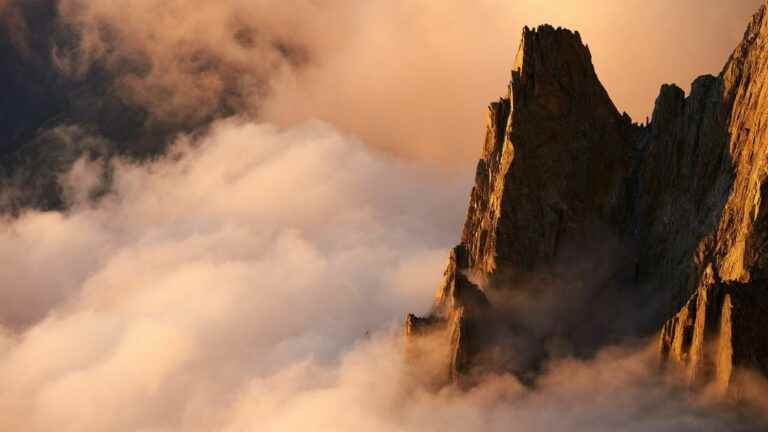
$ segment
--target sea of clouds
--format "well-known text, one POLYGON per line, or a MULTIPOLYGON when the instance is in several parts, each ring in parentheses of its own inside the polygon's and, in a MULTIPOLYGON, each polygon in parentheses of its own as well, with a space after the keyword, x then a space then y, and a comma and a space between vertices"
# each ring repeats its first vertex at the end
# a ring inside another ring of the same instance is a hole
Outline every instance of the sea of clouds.
POLYGON ((401 327, 404 311, 427 311, 439 280, 452 234, 461 221, 466 187, 460 182, 446 183, 436 176, 370 149, 326 124, 314 122, 287 129, 235 120, 218 123, 206 137, 180 139, 166 158, 144 165, 113 161, 113 191, 96 204, 88 198, 102 177, 106 167, 83 159, 61 180, 72 208, 65 212, 30 212, 5 221, 0 232, 0 317, 4 330, 0 345, 0 426, 1 430, 113 431, 227 430, 240 431, 384 431, 541 430, 716 431, 734 423, 727 411, 713 411, 711 403, 694 399, 668 378, 660 377, 653 352, 642 345, 609 348, 590 361, 563 359, 551 364, 535 390, 527 389, 510 376, 491 376, 469 391, 447 388, 436 393, 418 385, 421 372, 409 369, 402 355, 401 327))

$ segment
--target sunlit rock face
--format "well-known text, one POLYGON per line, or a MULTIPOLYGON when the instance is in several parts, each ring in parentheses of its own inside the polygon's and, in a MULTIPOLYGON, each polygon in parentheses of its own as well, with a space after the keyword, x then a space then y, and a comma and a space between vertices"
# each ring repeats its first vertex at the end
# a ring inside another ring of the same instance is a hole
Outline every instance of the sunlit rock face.
POLYGON ((713 383, 721 390, 729 390, 739 368, 768 372, 768 328, 764 325, 768 312, 768 257, 768 220, 764 195, 768 192, 768 137, 766 133, 768 74, 768 21, 764 5, 754 16, 741 42, 718 77, 703 77, 695 82, 688 99, 661 95, 657 103, 658 127, 651 140, 644 182, 648 187, 645 207, 649 229, 643 260, 660 265, 662 288, 667 291, 672 305, 688 301, 678 314, 664 325, 659 346, 665 359, 685 368, 693 385, 713 383))
POLYGON ((547 26, 524 30, 520 49, 515 59, 508 94, 490 105, 485 140, 460 244, 453 250, 431 314, 423 319, 410 315, 405 325, 410 345, 430 333, 443 340, 448 352, 439 367, 446 382, 467 380, 476 371, 500 368, 532 381, 545 359, 558 355, 590 355, 590 347, 606 344, 619 337, 659 335, 659 351, 665 365, 683 370, 692 386, 714 385, 721 392, 732 391, 739 370, 768 371, 768 327, 761 323, 768 317, 768 220, 765 216, 768 168, 767 104, 768 24, 763 6, 754 17, 743 39, 719 76, 702 76, 694 82, 689 95, 675 85, 663 85, 650 123, 638 126, 616 109, 594 72, 589 51, 576 33, 547 26), (546 313, 551 323, 530 325, 518 315, 546 313), (509 308, 521 296, 529 300, 509 308))

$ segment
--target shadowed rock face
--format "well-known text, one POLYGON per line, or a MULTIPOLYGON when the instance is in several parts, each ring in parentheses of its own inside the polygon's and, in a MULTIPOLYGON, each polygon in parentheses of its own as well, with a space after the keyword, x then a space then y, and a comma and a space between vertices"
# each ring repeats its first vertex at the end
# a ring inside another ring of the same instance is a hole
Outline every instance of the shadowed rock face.
POLYGON ((461 243, 467 248, 470 269, 492 275, 499 272, 533 270, 540 261, 554 258, 565 232, 587 221, 616 219, 625 209, 623 174, 628 171, 631 150, 627 134, 629 118, 619 114, 594 72, 589 51, 582 43, 579 34, 543 25, 535 30, 525 29, 514 69, 508 95, 490 106, 485 145, 478 169, 461 243))
POLYGON ((596 76, 588 48, 582 44, 579 33, 543 26, 533 30, 525 28, 507 96, 490 105, 485 143, 477 171, 461 242, 453 251, 431 316, 427 319, 408 318, 406 331, 410 334, 428 332, 430 328, 449 327, 450 358, 447 362, 447 374, 454 379, 469 370, 477 354, 492 345, 494 338, 486 332, 495 326, 486 295, 471 279, 495 290, 505 290, 514 285, 511 281, 520 280, 555 261, 564 241, 570 238, 583 238, 595 225, 620 226, 627 212, 626 177, 630 170, 632 153, 630 138, 634 129, 627 116, 619 113, 596 76))
POLYGON ((406 329, 410 339, 441 330, 450 353, 444 361, 446 379, 457 380, 489 367, 504 369, 532 379, 543 361, 556 354, 550 347, 555 342, 569 347, 566 355, 590 355, 590 350, 612 340, 601 333, 612 332, 624 337, 648 335, 661 330, 659 349, 664 362, 686 369, 692 385, 714 383, 723 391, 731 390, 735 375, 743 367, 768 372, 768 328, 760 322, 768 317, 768 218, 765 214, 768 170, 768 89, 768 20, 763 6, 754 17, 743 39, 719 76, 702 76, 694 82, 689 96, 675 85, 663 85, 649 125, 634 125, 626 115, 619 114, 594 73, 589 52, 577 33, 548 26, 524 30, 520 50, 515 60, 508 94, 489 107, 487 131, 460 245, 454 249, 431 315, 426 318, 408 317, 406 329), (520 314, 549 313, 557 323, 542 327, 523 324, 520 314), (542 303, 542 291, 575 305, 529 311, 542 303), (509 298, 531 297, 525 308, 508 308, 509 298), (595 252, 607 239, 620 245, 609 254, 595 252), (639 321, 623 328, 616 324, 624 316, 635 316, 639 321), (595 277, 593 269, 607 262, 603 276, 595 277), (577 328, 590 321, 591 336, 577 328), (505 351, 501 361, 487 353, 505 351), (529 357, 526 361, 509 361, 510 357, 529 357), (498 337, 499 327, 506 328, 506 336, 498 337))

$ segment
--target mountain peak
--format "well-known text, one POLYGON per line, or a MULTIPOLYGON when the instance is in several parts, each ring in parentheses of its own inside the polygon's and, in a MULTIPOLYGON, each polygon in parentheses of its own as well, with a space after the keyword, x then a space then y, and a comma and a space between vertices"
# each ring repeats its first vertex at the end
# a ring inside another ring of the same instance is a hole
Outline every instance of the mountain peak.
POLYGON ((610 115, 616 115, 618 112, 596 75, 588 46, 583 43, 580 34, 564 28, 544 24, 532 29, 527 27, 523 30, 520 45, 512 66, 508 96, 513 102, 513 106, 517 106, 525 100, 532 99, 540 103, 554 115, 558 116, 563 115, 568 105, 572 105, 570 101, 587 100, 593 99, 611 111, 610 115))
POLYGON ((508 94, 489 106, 486 135, 460 243, 451 255, 432 313, 426 318, 408 318, 409 345, 418 344, 420 336, 432 333, 445 339, 445 379, 463 381, 477 371, 502 369, 529 383, 547 360, 559 355, 588 356, 603 346, 630 338, 659 335, 659 353, 664 364, 675 364, 688 373, 691 385, 714 383, 723 391, 731 391, 741 369, 768 372, 768 334, 763 321, 768 312, 768 173, 768 131, 764 121, 768 106, 768 22, 765 5, 754 16, 744 36, 720 76, 704 75, 695 81, 688 96, 675 85, 662 85, 650 126, 638 126, 619 113, 595 73, 589 50, 578 33, 546 25, 525 29, 513 66, 508 94))
POLYGON ((513 64, 513 70, 520 70, 524 66, 529 70, 537 65, 536 60, 546 60, 538 63, 541 69, 546 70, 566 65, 587 67, 591 65, 591 54, 588 47, 583 44, 579 32, 560 27, 555 28, 547 23, 534 28, 524 27, 517 55, 513 64), (559 64, 547 64, 552 61, 559 64))
MULTIPOLYGON (((556 261, 563 246, 574 237, 582 237, 596 220, 607 224, 625 212, 625 191, 623 177, 629 166, 631 147, 628 140, 630 120, 619 114, 595 73, 589 51, 577 33, 546 25, 533 30, 525 28, 515 62, 508 94, 489 106, 485 145, 478 165, 461 243, 453 252, 431 316, 423 321, 412 318, 407 322, 431 326, 436 331, 447 331, 452 359, 447 374, 454 378, 471 368, 477 354, 493 343, 481 334, 483 328, 494 327, 495 323, 489 321, 486 303, 494 304, 491 298, 513 286, 514 282, 556 261), (456 294, 473 299, 471 308, 463 301, 455 302, 456 294)), ((539 358, 520 363, 520 370, 535 366, 539 358)), ((424 326, 408 330, 408 334, 424 334, 424 326)), ((532 341, 532 351, 542 351, 543 347, 532 341)))

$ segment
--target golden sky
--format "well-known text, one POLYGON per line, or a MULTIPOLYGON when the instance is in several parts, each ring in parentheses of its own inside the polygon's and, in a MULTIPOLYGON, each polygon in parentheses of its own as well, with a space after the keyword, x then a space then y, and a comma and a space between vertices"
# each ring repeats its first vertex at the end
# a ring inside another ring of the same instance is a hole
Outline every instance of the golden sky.
POLYGON ((400 8, 374 1, 360 12, 362 24, 356 27, 345 49, 331 53, 319 67, 294 78, 293 86, 285 85, 268 104, 268 112, 277 122, 317 116, 360 135, 368 144, 450 167, 471 166, 480 149, 486 104, 504 94, 522 27, 549 23, 579 31, 591 50, 598 75, 619 109, 628 112, 638 123, 650 114, 662 83, 675 83, 687 91, 695 77, 705 73, 717 74, 742 36, 748 20, 760 4, 760 0, 685 0, 679 1, 657 0, 557 0, 443 2, 421 1, 395 2, 400 8))
POLYGON ((676 83, 686 90, 697 75, 719 73, 761 0, 589 0, 473 0, 372 0, 361 2, 330 0, 320 3, 307 0, 253 2, 201 0, 194 3, 141 0, 133 2, 130 9, 114 8, 111 0, 63 1, 65 15, 84 29, 86 58, 121 55, 128 59, 140 52, 151 58, 152 73, 144 77, 126 76, 123 88, 134 102, 146 104, 163 115, 201 116, 234 91, 244 96, 239 104, 255 106, 262 120, 290 126, 308 119, 320 119, 358 137, 368 145, 452 171, 470 170, 479 153, 487 104, 504 93, 523 26, 547 23, 578 30, 591 49, 597 72, 619 109, 628 112, 637 122, 646 120, 662 83, 676 83), (246 50, 231 37, 233 26, 254 30, 255 45, 246 50), (196 53, 205 52, 218 61, 217 69, 194 70, 196 53), (274 44, 299 48, 287 58, 274 44), (106 25, 119 37, 102 41, 106 25))

